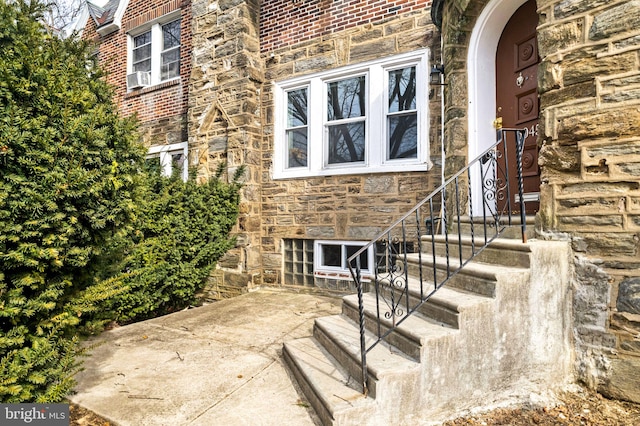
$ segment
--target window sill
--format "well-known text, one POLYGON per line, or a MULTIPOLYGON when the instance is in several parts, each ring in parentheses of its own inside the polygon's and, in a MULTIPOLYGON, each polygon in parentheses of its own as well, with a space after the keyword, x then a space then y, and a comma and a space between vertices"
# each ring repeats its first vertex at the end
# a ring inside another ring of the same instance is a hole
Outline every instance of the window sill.
POLYGON ((143 89, 136 89, 128 91, 124 96, 124 99, 127 99, 139 96, 160 90, 175 86, 181 84, 181 80, 180 76, 175 78, 167 81, 162 82, 158 84, 142 88, 143 89))
POLYGON ((307 178, 343 175, 362 175, 384 173, 413 172, 425 172, 431 169, 433 165, 430 161, 426 163, 409 163, 387 164, 383 166, 372 167, 363 165, 351 165, 343 167, 338 167, 312 171, 307 169, 292 169, 274 172, 273 177, 274 180, 299 178, 307 178))

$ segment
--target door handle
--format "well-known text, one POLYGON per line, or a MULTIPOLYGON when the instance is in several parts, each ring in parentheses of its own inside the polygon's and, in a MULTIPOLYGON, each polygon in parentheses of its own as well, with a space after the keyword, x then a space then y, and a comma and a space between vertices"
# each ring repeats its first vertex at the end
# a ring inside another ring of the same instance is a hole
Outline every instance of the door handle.
POLYGON ((494 129, 501 129, 503 126, 503 118, 501 117, 495 117, 497 118, 493 121, 493 125, 494 129))

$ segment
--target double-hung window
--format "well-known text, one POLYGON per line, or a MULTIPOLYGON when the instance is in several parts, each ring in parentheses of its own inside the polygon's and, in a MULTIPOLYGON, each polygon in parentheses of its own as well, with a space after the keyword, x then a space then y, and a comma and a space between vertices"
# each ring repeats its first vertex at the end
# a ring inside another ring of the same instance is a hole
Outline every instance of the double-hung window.
POLYGON ((145 25, 132 31, 129 35, 129 61, 128 74, 137 73, 144 73, 135 84, 141 86, 154 85, 180 76, 180 21, 179 13, 174 13, 150 24, 145 25))
POLYGON ((171 176, 174 172, 179 173, 183 180, 186 181, 188 177, 188 142, 183 142, 179 143, 164 145, 158 145, 150 147, 147 156, 147 163, 154 167, 158 168, 160 172, 163 176, 171 176))
POLYGON ((274 150, 274 179, 283 178, 327 175, 427 170, 430 165, 428 161, 428 95, 427 50, 406 54, 277 83, 275 87, 276 116, 274 150))

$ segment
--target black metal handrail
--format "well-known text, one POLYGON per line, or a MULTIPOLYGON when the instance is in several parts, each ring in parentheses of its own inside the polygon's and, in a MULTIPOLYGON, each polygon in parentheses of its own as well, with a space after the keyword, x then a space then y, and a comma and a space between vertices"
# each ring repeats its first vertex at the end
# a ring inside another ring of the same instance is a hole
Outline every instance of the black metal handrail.
POLYGON ((508 227, 513 225, 513 212, 519 211, 523 242, 526 242, 526 223, 523 191, 522 154, 527 133, 527 129, 499 129, 497 133, 497 142, 446 181, 396 222, 347 259, 351 275, 356 284, 359 308, 360 344, 363 393, 368 394, 368 380, 366 355, 370 351, 433 295, 508 227), (375 264, 368 268, 373 276, 376 316, 371 327, 374 338, 372 343, 366 344, 362 265, 370 246, 373 246, 375 264), (468 212, 471 238, 471 253, 463 254, 462 237, 463 210, 468 212), (478 198, 481 202, 481 212, 474 211, 474 200, 471 183, 479 179, 482 183, 478 198), (431 243, 431 271, 424 266, 428 263, 423 251, 423 242, 431 243), (444 251, 440 256, 436 255, 436 239, 443 240, 444 251), (511 188, 509 184, 509 173, 516 172, 517 188, 511 188), (481 217, 481 230, 474 229, 474 217, 481 217), (515 150, 515 164, 509 164, 509 152, 515 150), (508 141, 507 134, 515 134, 515 145, 508 141), (457 235, 457 242, 450 242, 451 233, 457 235), (410 285, 416 289, 411 298, 409 290, 410 285), (450 252, 456 248, 458 252, 454 259, 450 252), (410 269, 417 281, 409 279, 410 269), (438 260, 444 269, 439 273, 438 260), (517 198, 511 195, 517 191, 517 198), (475 237, 478 231, 483 235, 475 237))

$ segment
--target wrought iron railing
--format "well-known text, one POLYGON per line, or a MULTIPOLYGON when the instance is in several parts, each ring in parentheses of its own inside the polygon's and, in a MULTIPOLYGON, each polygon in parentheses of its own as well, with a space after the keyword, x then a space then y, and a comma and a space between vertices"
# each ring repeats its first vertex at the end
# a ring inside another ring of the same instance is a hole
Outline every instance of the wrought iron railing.
POLYGON ((509 226, 514 226, 517 221, 513 215, 519 215, 523 241, 526 242, 526 225, 522 170, 522 152, 527 133, 526 129, 499 129, 497 133, 497 142, 476 158, 369 243, 348 258, 349 269, 357 287, 359 310, 361 362, 363 392, 368 394, 367 354, 481 252, 509 226), (363 284, 369 284, 375 297, 375 315, 365 316, 363 284), (371 246, 374 252, 375 265, 362 265, 371 246), (463 232, 470 235, 470 248, 463 248, 463 232), (431 254, 425 254, 423 244, 431 245, 431 254), (515 172, 516 189, 508 183, 515 172), (366 338, 366 327, 374 338, 366 338), (515 164, 509 162, 510 157, 515 157, 515 164), (472 184, 481 181, 481 186, 472 184), (515 141, 508 135, 515 135, 515 141), (480 188, 477 195, 473 192, 480 188))

